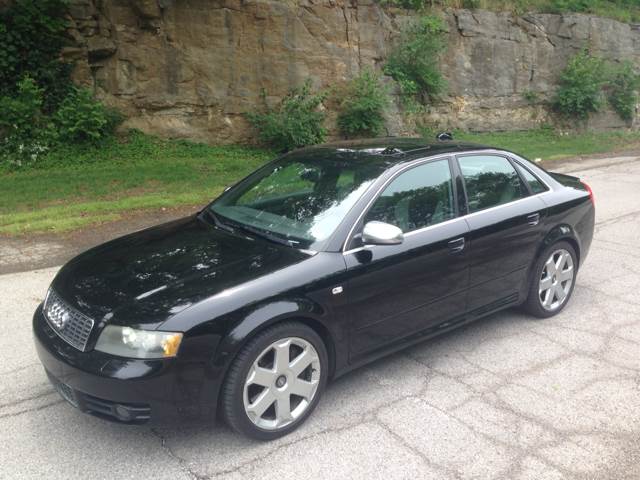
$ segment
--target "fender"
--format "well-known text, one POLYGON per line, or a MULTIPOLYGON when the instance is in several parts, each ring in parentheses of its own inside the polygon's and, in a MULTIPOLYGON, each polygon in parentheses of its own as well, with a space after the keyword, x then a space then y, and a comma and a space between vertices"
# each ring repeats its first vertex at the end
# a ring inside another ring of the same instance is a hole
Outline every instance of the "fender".
POLYGON ((578 235, 575 231, 569 224, 564 223, 555 226, 545 235, 529 265, 526 278, 529 280, 523 283, 519 296, 522 302, 526 300, 535 265, 542 252, 555 243, 562 240, 567 240, 575 247, 578 263, 577 267, 579 268, 580 262, 582 245, 578 235))
POLYGON ((305 323, 311 323, 312 327, 318 325, 325 331, 317 332, 322 336, 329 336, 327 348, 334 349, 336 335, 326 320, 330 313, 320 304, 307 298, 296 298, 290 299, 280 298, 254 306, 250 309, 237 312, 231 328, 217 347, 213 357, 213 365, 226 369, 244 345, 259 332, 278 322, 289 320, 301 320, 305 323))
POLYGON ((571 225, 565 223, 554 226, 547 234, 541 243, 536 253, 535 262, 543 250, 555 243, 562 240, 568 240, 575 248, 578 261, 578 267, 579 269, 582 247, 582 243, 576 231, 571 225))

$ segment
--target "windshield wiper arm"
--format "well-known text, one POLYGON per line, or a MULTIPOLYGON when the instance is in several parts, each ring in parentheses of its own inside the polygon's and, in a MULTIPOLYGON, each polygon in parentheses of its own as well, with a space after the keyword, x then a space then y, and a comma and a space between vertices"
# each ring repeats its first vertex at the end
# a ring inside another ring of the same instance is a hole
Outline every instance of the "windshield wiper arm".
POLYGON ((234 228, 230 225, 222 220, 219 215, 218 215, 209 208, 208 207, 205 211, 208 217, 213 221, 214 225, 220 228, 229 232, 234 232, 234 228))
POLYGON ((292 240, 286 239, 270 233, 264 230, 257 228, 252 227, 244 224, 237 224, 237 227, 241 229, 251 233, 262 237, 268 240, 284 245, 291 247, 295 247, 299 242, 292 240))
POLYGON ((261 237, 276 243, 292 247, 296 247, 300 242, 283 238, 272 234, 267 231, 244 224, 226 219, 223 221, 221 216, 210 209, 206 209, 207 214, 216 226, 232 233, 236 233, 236 230, 241 230, 261 237))

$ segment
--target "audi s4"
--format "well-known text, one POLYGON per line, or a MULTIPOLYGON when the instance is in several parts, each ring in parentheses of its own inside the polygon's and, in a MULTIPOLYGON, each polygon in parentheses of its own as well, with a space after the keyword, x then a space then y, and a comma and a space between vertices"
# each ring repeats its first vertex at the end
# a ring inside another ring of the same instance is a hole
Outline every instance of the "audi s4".
POLYGON ((34 342, 47 375, 60 394, 79 410, 117 422, 138 423, 222 417, 234 430, 264 441, 288 434, 305 421, 317 405, 328 382, 367 362, 509 307, 518 306, 536 318, 556 315, 568 305, 594 232, 594 197, 589 187, 576 177, 548 172, 513 152, 450 140, 380 139, 317 146, 284 154, 235 184, 195 215, 124 236, 94 248, 74 258, 60 269, 33 318, 34 342))

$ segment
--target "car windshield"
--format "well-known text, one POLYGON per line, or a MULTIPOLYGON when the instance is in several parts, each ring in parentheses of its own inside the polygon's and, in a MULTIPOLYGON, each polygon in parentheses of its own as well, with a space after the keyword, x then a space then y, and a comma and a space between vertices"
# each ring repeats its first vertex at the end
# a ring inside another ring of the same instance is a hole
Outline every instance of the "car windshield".
POLYGON ((223 195, 209 206, 210 211, 223 226, 240 228, 298 248, 314 248, 330 236, 354 204, 385 168, 367 155, 333 153, 329 155, 321 153, 289 156, 276 160, 259 170, 223 195))

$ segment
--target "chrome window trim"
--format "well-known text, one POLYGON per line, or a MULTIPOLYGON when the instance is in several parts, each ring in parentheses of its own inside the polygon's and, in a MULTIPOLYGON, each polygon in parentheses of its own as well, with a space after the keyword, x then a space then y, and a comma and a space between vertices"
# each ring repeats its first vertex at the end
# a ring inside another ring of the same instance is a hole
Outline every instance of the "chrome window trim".
MULTIPOLYGON (((352 226, 342 246, 342 254, 346 255, 358 252, 374 246, 375 245, 367 245, 346 250, 348 244, 354 233, 355 228, 358 224, 364 215, 379 196, 386 186, 401 174, 407 170, 425 163, 451 158, 457 161, 457 156, 462 156, 482 154, 497 155, 516 162, 524 168, 527 168, 518 161, 508 152, 497 150, 489 149, 487 150, 476 150, 457 153, 450 153, 432 157, 418 159, 410 162, 402 168, 386 181, 376 192, 372 198, 363 209, 352 226)), ((546 191, 534 194, 505 203, 474 212, 469 213, 432 225, 413 230, 404 234, 405 237, 424 232, 424 231, 462 219, 466 219, 473 216, 504 207, 532 198, 542 196, 550 192, 554 189, 536 175, 533 175, 537 178, 549 189, 546 191)))
POLYGON ((410 162, 401 168, 378 188, 371 200, 367 203, 360 213, 350 229, 342 247, 342 252, 344 253, 349 242, 352 237, 354 230, 364 215, 386 187, 401 174, 405 172, 405 171, 422 164, 440 160, 448 160, 453 154, 443 154, 443 155, 418 159, 410 162))

